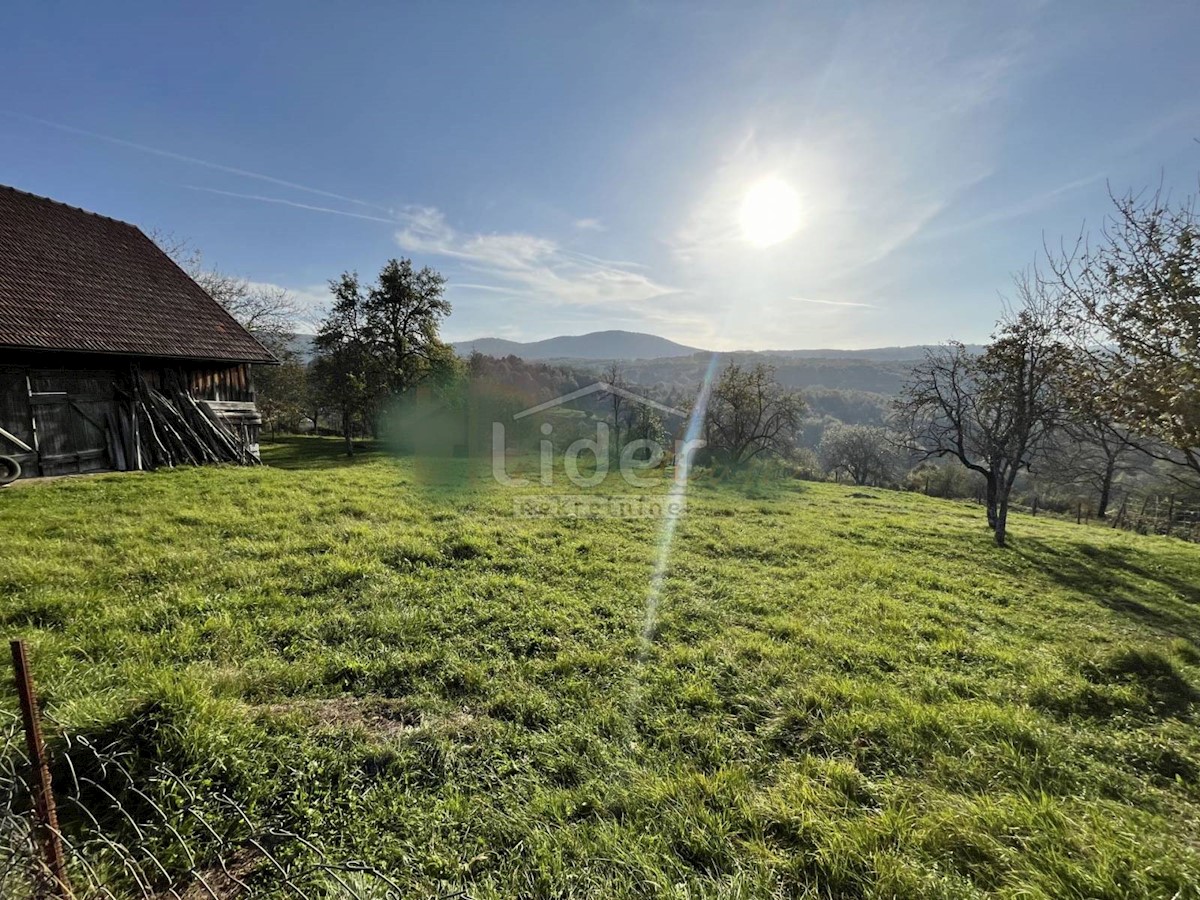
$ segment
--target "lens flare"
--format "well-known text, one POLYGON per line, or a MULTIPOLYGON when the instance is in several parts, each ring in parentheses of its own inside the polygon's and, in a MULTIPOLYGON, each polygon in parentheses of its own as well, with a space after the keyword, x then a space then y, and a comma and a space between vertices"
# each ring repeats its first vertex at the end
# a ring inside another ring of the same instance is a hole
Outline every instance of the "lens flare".
MULTIPOLYGON (((660 528, 655 564, 651 577, 644 613, 641 640, 641 653, 646 654, 652 640, 658 615, 658 609, 672 546, 683 508, 682 502, 668 502, 664 508, 664 515, 660 528)), ((707 407, 717 369, 718 355, 712 354, 699 392, 690 414, 684 438, 685 448, 699 438, 706 414, 707 407)), ((676 472, 669 494, 669 501, 681 501, 685 498, 690 474, 690 451, 682 460, 676 459, 676 472)))

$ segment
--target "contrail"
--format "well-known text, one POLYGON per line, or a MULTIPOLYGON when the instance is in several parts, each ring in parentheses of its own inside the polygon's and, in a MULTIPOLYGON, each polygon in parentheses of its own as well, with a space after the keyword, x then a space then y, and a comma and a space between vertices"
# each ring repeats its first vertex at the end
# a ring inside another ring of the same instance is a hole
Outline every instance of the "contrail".
POLYGON ((199 166, 239 176, 258 180, 312 194, 390 213, 388 208, 355 198, 315 188, 261 173, 212 162, 172 151, 162 149, 116 137, 8 110, 0 110, 3 114, 69 133, 85 136, 142 152, 199 166))
POLYGON ((792 301, 824 305, 877 309, 878 307, 872 304, 844 301, 837 301, 794 296, 789 298, 792 301))
POLYGON ((301 203, 279 198, 235 192, 193 185, 181 185, 186 189, 248 200, 282 205, 300 209, 320 212, 359 219, 390 224, 396 224, 397 220, 314 205, 301 203))

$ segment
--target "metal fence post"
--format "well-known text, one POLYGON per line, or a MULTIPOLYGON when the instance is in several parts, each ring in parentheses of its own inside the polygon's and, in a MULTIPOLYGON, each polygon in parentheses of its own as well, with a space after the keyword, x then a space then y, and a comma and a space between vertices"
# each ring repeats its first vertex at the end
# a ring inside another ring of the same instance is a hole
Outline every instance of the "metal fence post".
POLYGON ((20 703, 32 772, 30 787, 34 800, 34 832, 40 846, 51 881, 49 896, 71 900, 71 893, 67 879, 65 861, 52 789, 50 772, 46 755, 38 706, 24 641, 14 640, 10 641, 16 685, 20 703))

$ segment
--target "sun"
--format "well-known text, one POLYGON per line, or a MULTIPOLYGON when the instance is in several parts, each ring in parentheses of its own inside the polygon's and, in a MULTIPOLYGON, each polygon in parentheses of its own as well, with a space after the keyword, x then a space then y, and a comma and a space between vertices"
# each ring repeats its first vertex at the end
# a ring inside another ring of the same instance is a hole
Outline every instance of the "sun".
POLYGON ((744 197, 739 214, 739 221, 743 235, 748 242, 759 247, 766 247, 788 239, 797 231, 801 223, 801 207, 799 195, 787 182, 777 177, 768 177, 751 186, 744 197))

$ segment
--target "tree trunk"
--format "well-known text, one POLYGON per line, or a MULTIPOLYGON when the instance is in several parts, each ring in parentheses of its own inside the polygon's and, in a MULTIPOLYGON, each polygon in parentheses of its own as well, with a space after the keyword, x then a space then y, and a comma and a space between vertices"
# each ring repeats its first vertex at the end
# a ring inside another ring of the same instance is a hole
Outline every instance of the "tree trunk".
POLYGON ((1009 510, 1010 498, 1018 473, 1014 468, 1002 481, 997 478, 996 489, 996 500, 997 506, 995 523, 993 528, 996 545, 1001 548, 1006 547, 1007 529, 1007 515, 1009 510))
POLYGON ((997 505, 998 507, 998 478, 994 473, 990 473, 985 476, 985 491, 988 525, 994 532, 997 526, 998 516, 997 505))
POLYGON ((996 545, 1002 548, 1006 546, 1006 534, 1008 503, 1008 496, 1006 491, 999 501, 994 529, 994 536, 996 545))
POLYGON ((1102 482, 1100 494, 1097 509, 1097 518, 1102 520, 1106 518, 1107 510, 1110 499, 1115 467, 1115 460, 1110 458, 1106 466, 1102 482))
POLYGON ((343 418, 343 432, 345 443, 346 455, 352 457, 354 453, 352 434, 352 425, 350 416, 344 413, 343 418))

